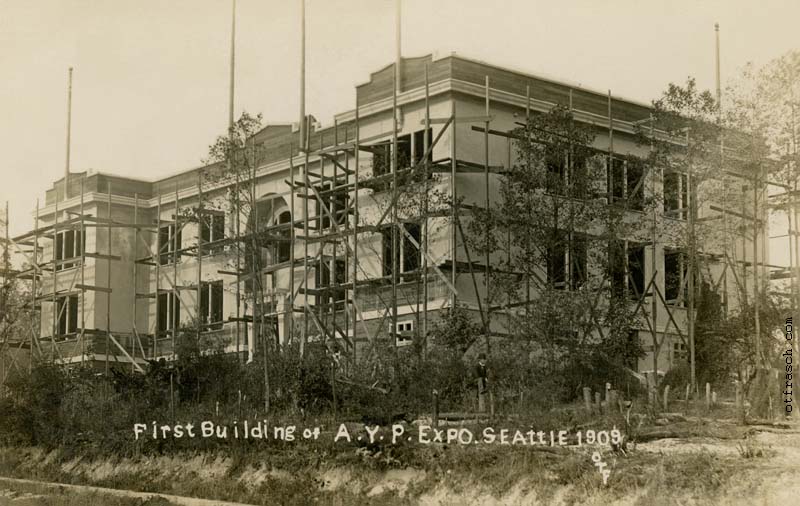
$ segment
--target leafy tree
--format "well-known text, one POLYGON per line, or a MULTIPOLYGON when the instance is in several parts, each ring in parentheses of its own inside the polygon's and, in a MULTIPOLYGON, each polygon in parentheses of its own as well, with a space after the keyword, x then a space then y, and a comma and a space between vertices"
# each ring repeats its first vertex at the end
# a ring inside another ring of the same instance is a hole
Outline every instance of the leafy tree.
MULTIPOLYGON (((499 203, 491 209, 475 209, 470 226, 469 244, 482 255, 489 252, 497 266, 492 273, 491 302, 507 308, 508 328, 517 342, 529 344, 544 366, 543 374, 558 375, 578 367, 585 382, 590 376, 607 375, 614 368, 624 368, 643 353, 640 341, 631 338, 636 322, 630 298, 636 297, 635 288, 623 274, 620 240, 637 239, 635 224, 624 218, 630 206, 646 208, 652 203, 641 193, 633 192, 627 200, 616 195, 606 178, 606 165, 614 163, 607 154, 594 148, 595 131, 589 126, 576 122, 567 108, 557 106, 546 113, 530 115, 525 125, 513 131, 517 162, 501 178, 499 203), (598 352, 607 360, 598 368, 587 359, 598 352)), ((573 396, 577 385, 563 385, 565 397, 573 396)), ((639 167, 643 161, 630 157, 629 163, 639 167)))

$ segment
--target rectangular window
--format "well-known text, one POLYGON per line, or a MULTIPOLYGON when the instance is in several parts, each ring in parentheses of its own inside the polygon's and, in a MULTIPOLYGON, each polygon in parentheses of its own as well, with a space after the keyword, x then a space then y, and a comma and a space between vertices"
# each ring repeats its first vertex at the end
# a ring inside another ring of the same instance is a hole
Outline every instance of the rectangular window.
MULTIPOLYGON (((214 213, 206 212, 203 216, 200 225, 200 235, 203 243, 211 243, 225 239, 225 217, 223 213, 214 213)), ((223 249, 223 245, 211 245, 203 248, 203 253, 212 255, 220 253, 223 249)))
POLYGON ((85 246, 85 238, 80 230, 68 230, 57 233, 54 249, 56 264, 55 268, 57 271, 70 268, 76 266, 79 262, 70 260, 81 257, 85 246))
POLYGON ((664 266, 665 280, 664 295, 667 303, 680 305, 684 299, 685 289, 683 295, 681 288, 684 284, 684 280, 687 272, 686 267, 685 257, 681 251, 669 250, 665 250, 664 257, 664 266))
POLYGON ((609 277, 611 288, 611 296, 620 297, 624 295, 626 284, 626 266, 625 245, 624 241, 616 240, 610 242, 609 247, 609 277))
POLYGON ((397 162, 397 171, 411 167, 411 156, 412 152, 411 143, 411 134, 407 134, 398 137, 397 142, 398 153, 397 162))
POLYGON ((315 281, 318 289, 332 288, 325 292, 316 294, 316 305, 323 305, 328 303, 332 300, 336 303, 337 309, 346 298, 346 288, 335 286, 347 283, 345 259, 336 259, 336 261, 331 260, 322 262, 321 269, 318 265, 315 270, 315 281))
POLYGON ((565 166, 566 160, 564 155, 560 154, 549 154, 546 163, 546 190, 551 193, 563 196, 565 187, 565 166))
POLYGON ((63 338, 73 334, 77 333, 78 327, 79 298, 78 295, 59 296, 56 300, 57 322, 58 322, 57 335, 63 338))
MULTIPOLYGON (((405 230, 414 240, 409 239, 402 230, 398 230, 396 239, 398 248, 395 253, 396 261, 401 273, 405 273, 412 272, 418 269, 421 263, 421 252, 418 246, 421 240, 421 228, 419 224, 413 223, 403 223, 398 226, 403 226, 405 230)), ((392 272, 392 254, 393 250, 392 239, 392 226, 387 226, 381 229, 382 247, 382 276, 391 276, 392 272)))
MULTIPOLYGON (((430 127, 429 129, 416 131, 413 135, 414 144, 413 151, 414 156, 412 162, 416 164, 422 161, 425 151, 425 135, 427 131, 427 144, 429 148, 432 144, 433 140, 432 135, 432 130, 430 127)), ((428 157, 428 162, 433 161, 432 150, 428 157)))
POLYGON ((373 152, 373 176, 375 177, 390 173, 391 169, 391 141, 385 142, 370 146, 373 152))
POLYGON ((206 330, 218 330, 222 329, 223 323, 223 283, 221 280, 212 282, 203 282, 201 285, 200 313, 202 322, 206 330))
POLYGON ((626 159, 618 158, 607 159, 607 188, 609 197, 611 203, 625 204, 630 209, 639 210, 643 210, 644 206, 644 163, 639 159, 631 157, 626 159))
POLYGON ((171 293, 162 293, 158 295, 158 301, 157 330, 159 337, 165 337, 170 332, 174 332, 180 327, 180 300, 178 294, 171 293))
POLYGON ((547 248, 547 278, 548 284, 557 289, 562 289, 566 288, 566 280, 567 276, 566 267, 566 245, 560 241, 557 244, 551 245, 547 248))
POLYGON ((645 287, 645 247, 642 245, 637 245, 632 243, 628 243, 627 248, 628 279, 630 295, 637 298, 643 294, 645 287))
POLYGON ((579 199, 583 199, 587 197, 588 190, 590 186, 587 160, 584 156, 569 155, 568 158, 570 169, 569 175, 570 179, 571 197, 579 199))
MULTIPOLYGON (((381 227, 380 233, 381 235, 382 257, 381 255, 382 267, 382 276, 392 276, 393 258, 392 260, 393 246, 392 241, 393 239, 391 226, 381 227)), ((398 242, 401 240, 398 237, 398 242)))
MULTIPOLYGON (((173 257, 176 251, 180 250, 182 242, 182 234, 180 229, 175 233, 176 228, 174 224, 163 226, 159 229, 158 242, 159 263, 162 265, 168 264, 173 262, 173 257)), ((180 257, 175 257, 178 262, 180 257)))
POLYGON ((284 225, 280 227, 276 235, 282 238, 278 241, 277 248, 277 262, 280 263, 288 261, 291 259, 291 223, 292 219, 291 214, 288 210, 280 213, 278 219, 278 225, 284 225))
POLYGON ((401 225, 406 229, 406 232, 413 238, 413 242, 406 234, 402 234, 402 252, 401 273, 412 272, 419 268, 421 261, 421 253, 418 247, 421 243, 421 228, 419 224, 413 223, 405 223, 401 225))
POLYGON ((615 203, 624 201, 625 195, 625 165, 623 160, 618 158, 607 158, 607 186, 609 195, 610 203, 615 203))
POLYGON ((347 205, 349 197, 346 191, 338 188, 334 189, 332 183, 325 183, 315 186, 320 195, 321 199, 315 200, 317 216, 317 226, 324 230, 334 228, 330 216, 334 216, 336 220, 336 225, 343 225, 348 214, 347 205), (322 206, 323 202, 328 211, 322 206))
POLYGON ((627 204, 629 209, 644 210, 644 176, 645 172, 643 163, 639 160, 632 159, 627 161, 626 166, 626 194, 627 204))
POLYGON ((588 278, 588 261, 587 238, 580 236, 573 236, 570 253, 571 279, 572 290, 576 290, 584 284, 588 278))
POLYGON ((663 184, 664 212, 669 217, 677 219, 687 219, 688 213, 688 179, 686 174, 673 172, 669 172, 664 175, 663 184))

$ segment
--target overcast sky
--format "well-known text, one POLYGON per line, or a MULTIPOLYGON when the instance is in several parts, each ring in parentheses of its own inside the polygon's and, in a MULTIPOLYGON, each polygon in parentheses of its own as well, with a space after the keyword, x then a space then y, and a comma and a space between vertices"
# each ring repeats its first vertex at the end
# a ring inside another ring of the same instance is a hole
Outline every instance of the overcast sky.
MULTIPOLYGON (((0 146, 2 150, 0 201, 10 201, 13 233, 20 233, 32 226, 31 212, 37 199, 64 172, 65 154, 67 67, 74 66, 72 142, 72 170, 90 169, 150 179, 199 165, 211 141, 226 128, 231 0, 0 0, 0 146)), ((458 54, 602 90, 648 103, 669 84, 695 75, 701 88, 714 88, 714 22, 721 24, 723 82, 749 61, 760 65, 800 45, 797 29, 800 5, 797 0, 547 0, 403 0, 403 56, 458 54)), ((394 58, 394 0, 308 0, 307 111, 328 125, 334 114, 354 107, 355 87, 394 58)), ((299 1, 238 0, 237 23, 236 112, 262 112, 267 122, 297 121, 299 105, 299 1)))

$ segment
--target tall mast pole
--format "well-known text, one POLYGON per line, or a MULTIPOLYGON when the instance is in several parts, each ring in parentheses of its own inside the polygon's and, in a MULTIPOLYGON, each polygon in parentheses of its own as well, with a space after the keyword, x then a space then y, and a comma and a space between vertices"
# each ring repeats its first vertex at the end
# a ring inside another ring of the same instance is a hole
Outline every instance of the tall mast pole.
POLYGON ((715 71, 716 93, 716 97, 719 108, 719 112, 721 112, 721 89, 720 66, 720 50, 719 27, 719 23, 715 23, 715 39, 716 43, 715 60, 715 71))
MULTIPOLYGON (((723 174, 724 160, 724 137, 722 131, 722 100, 720 69, 720 49, 719 24, 715 22, 715 78, 716 90, 717 112, 717 125, 719 129, 719 145, 720 151, 719 168, 720 174, 723 174)), ((728 199, 728 190, 727 179, 723 177, 723 210, 722 214, 724 243, 723 248, 727 251, 730 236, 729 235, 728 214, 725 210, 728 199)), ((724 267, 723 280, 723 292, 722 303, 725 314, 727 314, 728 306, 727 262, 724 267)))
POLYGON ((234 102, 235 80, 235 54, 236 14, 236 0, 233 0, 232 5, 231 32, 230 57, 229 94, 229 117, 228 119, 229 129, 233 127, 234 121, 234 102))
POLYGON ((395 81, 396 90, 399 94, 402 90, 401 73, 401 46, 402 48, 401 41, 401 0, 396 0, 396 11, 395 20, 396 24, 395 31, 396 38, 395 42, 396 48, 395 81))
POLYGON ((306 86, 305 81, 305 57, 306 49, 305 44, 306 40, 305 33, 306 26, 305 17, 305 0, 300 0, 301 14, 301 52, 300 81, 300 119, 299 130, 300 134, 299 145, 301 150, 306 151, 306 144, 305 139, 306 133, 305 129, 306 125, 305 100, 305 90, 306 86))
POLYGON ((68 86, 67 117, 66 140, 65 176, 64 179, 64 198, 68 198, 68 183, 70 171, 71 139, 71 120, 72 98, 72 80, 73 68, 69 66, 68 73, 68 86))
MULTIPOLYGON (((308 151, 309 147, 306 129, 305 92, 306 85, 305 80, 305 55, 306 51, 305 40, 306 21, 305 16, 305 0, 300 0, 301 6, 301 57, 300 88, 300 149, 304 155, 303 164, 303 179, 306 197, 308 196, 308 168, 309 158, 308 151)), ((309 223, 308 218, 309 210, 308 197, 303 198, 303 285, 308 288, 309 256, 308 242, 309 232, 309 223)), ((303 296, 303 332, 300 344, 300 357, 304 357, 305 345, 309 330, 308 290, 305 290, 303 296)))
MULTIPOLYGON (((236 0, 232 0, 232 5, 229 82, 228 140, 227 167, 228 173, 234 170, 235 178, 234 205, 235 217, 236 253, 236 344, 237 360, 240 360, 241 326, 241 238, 241 200, 239 184, 239 174, 233 167, 234 112, 235 82, 235 38, 236 0)), ((250 350, 251 343, 248 343, 248 353, 250 350)))

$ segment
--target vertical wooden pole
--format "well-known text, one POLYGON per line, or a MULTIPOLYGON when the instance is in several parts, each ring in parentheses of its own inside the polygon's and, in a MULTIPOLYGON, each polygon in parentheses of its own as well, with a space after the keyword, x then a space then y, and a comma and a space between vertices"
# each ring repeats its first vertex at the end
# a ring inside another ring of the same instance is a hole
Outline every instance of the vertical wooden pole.
MULTIPOLYGON (((84 185, 85 177, 81 177, 80 209, 81 247, 81 265, 80 270, 81 285, 85 286, 85 265, 86 261, 85 250, 85 236, 86 232, 84 216, 84 185)), ((86 348, 85 341, 85 301, 87 290, 81 289, 81 326, 79 339, 81 344, 81 365, 85 363, 86 348)), ((134 266, 136 265, 134 261, 134 266)))
POLYGON ((178 183, 176 179, 174 192, 175 208, 173 222, 173 233, 171 238, 172 248, 173 286, 172 293, 172 313, 170 316, 173 322, 171 339, 172 341, 172 355, 173 359, 177 357, 176 350, 177 334, 178 334, 180 323, 179 319, 174 316, 180 312, 181 302, 181 294, 179 290, 178 270, 179 252, 182 241, 178 240, 181 225, 179 195, 178 183))
MULTIPOLYGON (((30 336, 29 373, 32 372, 34 358, 33 351, 35 345, 41 333, 42 307, 41 299, 38 298, 38 281, 42 273, 40 266, 39 245, 38 241, 39 235, 39 200, 38 197, 36 201, 34 226, 33 249, 33 274, 31 296, 31 306, 37 323, 35 329, 32 329, 30 336), (39 311, 38 315, 36 314, 37 300, 39 300, 39 311)), ((42 253, 42 259, 44 258, 42 253)))
POLYGON ((287 342, 293 342, 294 338, 294 303, 295 299, 294 295, 295 285, 295 220, 296 216, 295 207, 295 192, 294 188, 295 182, 294 147, 291 143, 289 148, 290 158, 290 196, 290 202, 289 204, 291 212, 290 222, 291 224, 289 233, 290 243, 289 251, 290 255, 289 284, 289 297, 288 301, 289 309, 285 312, 286 316, 289 320, 289 334, 287 342))
MULTIPOLYGON (((451 174, 450 189, 452 201, 451 226, 451 249, 452 261, 451 284, 457 289, 457 262, 458 258, 457 251, 457 232, 458 212, 456 174, 457 176, 457 160, 456 137, 456 99, 455 95, 451 95, 451 115, 452 119, 451 124, 451 174)), ((454 310, 458 302, 456 293, 454 291, 451 296, 451 309, 454 310)))
MULTIPOLYGON (((489 76, 485 75, 485 110, 486 120, 484 126, 484 174, 485 196, 485 204, 486 212, 488 212, 491 204, 490 189, 489 166, 489 133, 490 123, 489 119, 490 111, 490 85, 489 76)), ((488 357, 490 351, 491 315, 490 291, 491 287, 490 255, 489 246, 490 240, 488 227, 487 226, 485 241, 485 287, 486 291, 485 298, 486 314, 485 323, 486 345, 486 352, 488 357)), ((476 297, 479 296, 476 292, 476 297)))
POLYGON ((110 364, 109 363, 110 338, 111 328, 110 324, 111 316, 111 280, 112 262, 111 258, 112 252, 112 212, 111 203, 112 183, 108 179, 107 186, 107 214, 108 224, 106 228, 107 234, 107 240, 106 253, 108 257, 106 264, 107 269, 106 278, 106 288, 109 290, 106 293, 106 331, 105 354, 105 372, 108 377, 110 364))
MULTIPOLYGON (((133 219, 134 225, 133 255, 132 270, 132 276, 133 296, 132 305, 131 326, 133 334, 133 338, 141 344, 136 325, 138 297, 137 289, 138 285, 137 273, 138 245, 140 230, 138 226, 139 221, 138 212, 138 193, 134 193, 134 215, 133 219)), ((134 343, 132 357, 132 371, 135 371, 136 357, 136 347, 134 343)), ((147 359, 143 355, 142 359, 147 359)))
MULTIPOLYGON (((426 156, 422 159, 423 169, 423 202, 422 233, 421 256, 423 283, 422 336, 424 353, 427 353, 428 319, 428 263, 427 256, 429 240, 429 195, 428 197, 429 185, 428 179, 429 171, 429 166, 428 161, 430 157, 426 156)), ((425 100, 424 104, 425 110, 423 141, 423 154, 427 153, 429 148, 430 106, 428 64, 426 62, 424 73, 425 85, 425 100)), ((437 392, 435 401, 438 405, 438 394, 437 392)))
POLYGON ((359 188, 359 164, 360 154, 359 140, 360 132, 358 103, 356 103, 354 125, 354 171, 353 196, 354 200, 353 249, 353 273, 352 278, 353 286, 352 291, 353 313, 353 349, 354 355, 353 360, 354 366, 357 362, 357 328, 358 312, 357 307, 358 261, 359 255, 358 251, 359 217, 359 200, 358 196, 359 188))
POLYGON ((690 379, 693 390, 696 388, 696 372, 695 339, 694 325, 695 319, 695 286, 696 264, 696 250, 695 221, 697 208, 696 203, 696 196, 691 156, 690 139, 690 132, 688 128, 686 129, 687 165, 687 196, 689 203, 688 217, 689 237, 688 266, 687 270, 688 280, 688 301, 687 316, 688 336, 690 352, 690 379))
MULTIPOLYGON (((210 318, 204 322, 204 316, 201 312, 201 301, 203 289, 202 276, 202 269, 203 265, 202 258, 204 253, 203 246, 202 229, 206 222, 203 205, 202 174, 198 169, 197 178, 198 204, 197 209, 197 228, 196 257, 197 272, 196 273, 196 299, 195 303, 196 323, 196 337, 198 346, 200 346, 201 336, 204 323, 210 323, 210 318)), ((209 307, 209 316, 212 311, 210 310, 212 301, 210 292, 208 295, 209 307)), ((207 223, 210 239, 211 224, 207 223)))
POLYGON ((71 146, 71 121, 72 99, 72 82, 73 68, 69 66, 68 73, 68 96, 67 111, 66 146, 65 174, 64 183, 64 193, 65 201, 68 197, 69 189, 70 164, 71 146))
POLYGON ((55 194, 56 199, 54 209, 54 223, 52 237, 52 266, 53 270, 52 285, 52 306, 53 310, 52 319, 52 329, 51 340, 52 344, 51 353, 51 360, 55 360, 55 341, 58 331, 58 322, 60 317, 58 308, 57 297, 58 273, 59 268, 57 250, 58 240, 57 242, 58 232, 59 216, 58 195, 57 188, 55 194))
POLYGON ((157 198, 156 221, 156 254, 153 260, 155 264, 155 311, 153 339, 153 359, 155 360, 158 355, 158 341, 160 329, 159 328, 160 302, 160 286, 162 249, 166 247, 166 243, 162 245, 160 240, 161 236, 161 205, 162 197, 159 189, 157 198))
POLYGON ((400 255, 399 247, 400 243, 398 235, 398 227, 405 225, 398 223, 398 215, 397 211, 398 201, 397 175, 398 165, 398 120, 399 110, 397 104, 397 99, 399 84, 399 66, 396 66, 395 81, 395 86, 393 88, 393 117, 391 171, 392 175, 392 195, 390 205, 392 206, 391 215, 391 236, 392 246, 391 250, 392 254, 391 263, 392 268, 391 277, 392 286, 391 307, 391 331, 390 336, 393 346, 397 347, 397 319, 398 315, 397 306, 398 302, 397 293, 398 271, 400 267, 398 260, 400 255))

